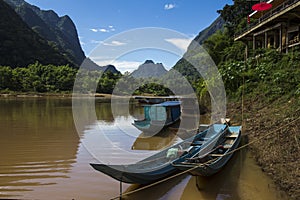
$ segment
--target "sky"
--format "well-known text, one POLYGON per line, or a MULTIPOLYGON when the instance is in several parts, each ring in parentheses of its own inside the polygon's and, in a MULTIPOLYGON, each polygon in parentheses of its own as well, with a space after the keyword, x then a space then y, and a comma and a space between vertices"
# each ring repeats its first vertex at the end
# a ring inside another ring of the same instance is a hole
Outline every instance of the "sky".
MULTIPOLYGON (((118 35, 121 36, 125 32, 130 32, 137 37, 144 37, 131 30, 141 29, 147 27, 159 27, 158 32, 161 29, 169 29, 172 37, 162 38, 163 40, 171 43, 181 49, 185 50, 191 40, 202 30, 211 24, 218 16, 217 10, 222 9, 225 4, 232 4, 232 0, 147 0, 57 0, 26 0, 26 2, 39 7, 44 10, 53 10, 60 16, 66 15, 70 16, 76 26, 81 44, 86 56, 90 57, 99 65, 111 64, 109 59, 96 60, 94 57, 109 57, 101 55, 95 55, 97 48, 110 48, 109 53, 113 49, 120 47, 124 48, 130 40, 122 41, 118 40, 118 35), (173 34, 173 30, 184 36, 175 39, 173 34)), ((162 63, 168 70, 174 65, 182 55, 176 55, 177 53, 146 48, 140 47, 139 50, 128 49, 127 55, 118 55, 118 59, 114 59, 114 64, 121 72, 132 71, 147 59, 150 59, 157 63, 162 63)), ((143 39, 152 39, 150 34, 143 39)), ((145 33, 141 30, 140 33, 145 33)))

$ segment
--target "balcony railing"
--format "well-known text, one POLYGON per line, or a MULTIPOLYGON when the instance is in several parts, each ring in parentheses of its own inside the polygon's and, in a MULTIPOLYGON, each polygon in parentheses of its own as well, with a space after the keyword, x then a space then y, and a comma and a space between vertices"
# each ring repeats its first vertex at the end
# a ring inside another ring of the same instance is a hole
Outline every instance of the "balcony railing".
POLYGON ((300 0, 287 0, 275 8, 272 9, 265 14, 256 21, 252 23, 248 26, 242 30, 238 32, 236 32, 234 36, 235 38, 243 34, 252 29, 252 28, 265 21, 277 14, 284 10, 300 1, 300 0))

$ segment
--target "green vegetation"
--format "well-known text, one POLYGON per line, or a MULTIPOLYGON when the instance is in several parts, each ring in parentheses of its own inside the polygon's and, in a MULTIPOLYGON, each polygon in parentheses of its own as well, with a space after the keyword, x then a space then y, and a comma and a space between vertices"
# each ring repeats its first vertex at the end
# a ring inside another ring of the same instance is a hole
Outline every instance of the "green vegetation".
MULTIPOLYGON (((226 5, 222 10, 218 11, 225 22, 223 29, 217 31, 205 40, 202 45, 211 57, 217 66, 222 77, 227 94, 231 99, 238 99, 244 91, 251 98, 258 96, 262 96, 264 100, 268 102, 280 97, 280 96, 287 95, 291 97, 299 95, 300 71, 299 67, 300 65, 299 51, 292 51, 287 54, 279 52, 273 49, 259 49, 254 52, 250 50, 249 58, 245 59, 245 44, 241 42, 232 40, 234 33, 240 31, 242 28, 247 26, 246 17, 251 9, 251 5, 256 2, 236 0, 233 5, 226 5)), ((205 83, 200 75, 192 65, 184 59, 180 59, 173 68, 186 77, 196 92, 199 98, 204 96, 209 98, 209 95, 204 95, 207 91, 205 83)), ((191 49, 186 53, 196 57, 202 55, 193 55, 193 49, 191 49)))
MULTIPOLYGON (((61 66, 47 65, 43 65, 37 62, 34 64, 32 64, 25 68, 13 68, 6 66, 0 66, 0 92, 5 93, 10 91, 23 92, 65 92, 69 92, 73 90, 74 83, 78 70, 70 67, 67 65, 61 66)), ((99 71, 83 71, 84 79, 80 79, 83 81, 81 86, 83 90, 88 90, 89 86, 90 87, 89 83, 97 82, 97 92, 102 93, 112 93, 114 86, 121 75, 118 74, 114 74, 110 72, 106 72, 102 75, 103 72, 99 71)))
POLYGON ((233 0, 235 4, 231 5, 226 4, 223 8, 223 9, 217 11, 225 21, 225 26, 229 31, 230 36, 232 36, 237 32, 241 31, 247 24, 247 17, 250 13, 252 11, 251 7, 256 3, 258 3, 261 1, 257 0, 253 0, 249 1, 245 0, 233 0))
POLYGON ((7 67, 9 66, 0 67, 0 90, 5 91, 33 92, 49 92, 70 91, 73 86, 74 80, 77 70, 70 67, 66 65, 66 66, 41 65, 40 63, 36 62, 35 64, 31 64, 26 68, 20 68, 22 67, 15 68, 7 67))
POLYGON ((225 62, 220 65, 220 72, 223 78, 224 83, 226 87, 227 93, 233 96, 240 96, 243 89, 247 95, 251 93, 253 97, 262 95, 270 100, 277 98, 283 95, 299 95, 300 71, 299 67, 300 65, 299 52, 292 52, 288 54, 281 54, 274 50, 260 50, 264 53, 254 58, 250 58, 246 61, 238 61, 232 60, 225 62))
POLYGON ((159 96, 173 94, 170 90, 163 86, 157 83, 160 80, 153 78, 147 81, 144 79, 136 79, 128 74, 122 75, 118 73, 113 73, 110 71, 104 72, 101 70, 81 70, 79 71, 67 65, 60 66, 48 65, 43 65, 37 62, 35 63, 23 68, 23 67, 12 68, 8 66, 0 66, 0 90, 2 93, 17 92, 31 92, 44 93, 71 92, 73 89, 75 79, 77 74, 79 74, 76 85, 79 86, 76 90, 84 93, 95 92, 95 84, 97 93, 112 94, 118 81, 124 90, 125 91, 115 91, 119 94, 127 94, 126 91, 130 91, 131 88, 135 95, 150 94, 159 96), (135 88, 133 87, 137 85, 140 87, 135 88))

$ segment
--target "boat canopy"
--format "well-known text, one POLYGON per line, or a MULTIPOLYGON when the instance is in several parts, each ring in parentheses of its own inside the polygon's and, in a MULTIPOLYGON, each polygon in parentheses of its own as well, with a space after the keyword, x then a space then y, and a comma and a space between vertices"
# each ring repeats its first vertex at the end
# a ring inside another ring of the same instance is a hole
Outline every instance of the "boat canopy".
POLYGON ((169 118, 177 118, 175 117, 180 115, 180 101, 167 101, 159 104, 149 105, 144 105, 144 116, 146 120, 163 121, 164 121, 169 118), (170 112, 172 116, 168 116, 167 108, 171 108, 170 112))
POLYGON ((156 107, 158 106, 159 107, 167 107, 176 106, 180 106, 181 102, 180 104, 180 101, 168 101, 158 104, 151 105, 156 107))

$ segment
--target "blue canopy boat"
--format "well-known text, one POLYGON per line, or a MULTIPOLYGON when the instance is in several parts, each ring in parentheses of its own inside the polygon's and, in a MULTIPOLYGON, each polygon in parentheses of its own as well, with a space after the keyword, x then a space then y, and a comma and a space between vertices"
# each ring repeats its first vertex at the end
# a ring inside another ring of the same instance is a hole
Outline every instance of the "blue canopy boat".
POLYGON ((200 147, 198 151, 194 151, 192 155, 187 158, 182 159, 173 161, 172 165, 176 168, 183 171, 195 168, 195 169, 188 172, 192 175, 199 176, 210 176, 216 173, 222 169, 222 168, 228 161, 232 156, 234 151, 238 146, 240 142, 241 138, 241 126, 230 126, 226 134, 219 138, 213 149, 208 152, 204 152, 200 147))
POLYGON ((196 154, 201 149, 206 149, 207 152, 212 147, 213 147, 218 140, 220 136, 224 135, 228 131, 228 126, 223 124, 213 124, 203 131, 190 138, 186 139, 155 154, 136 163, 127 165, 109 165, 98 163, 91 163, 91 166, 95 169, 113 178, 122 182, 134 184, 147 184, 163 179, 177 173, 181 171, 172 165, 172 161, 182 162, 196 154), (198 141, 202 141, 201 145, 198 144, 198 141))
POLYGON ((134 123, 132 123, 135 127, 144 132, 158 133, 161 130, 166 127, 171 125, 180 119, 181 110, 180 109, 180 101, 167 101, 159 104, 149 105, 144 105, 144 119, 140 120, 134 120, 134 123))

